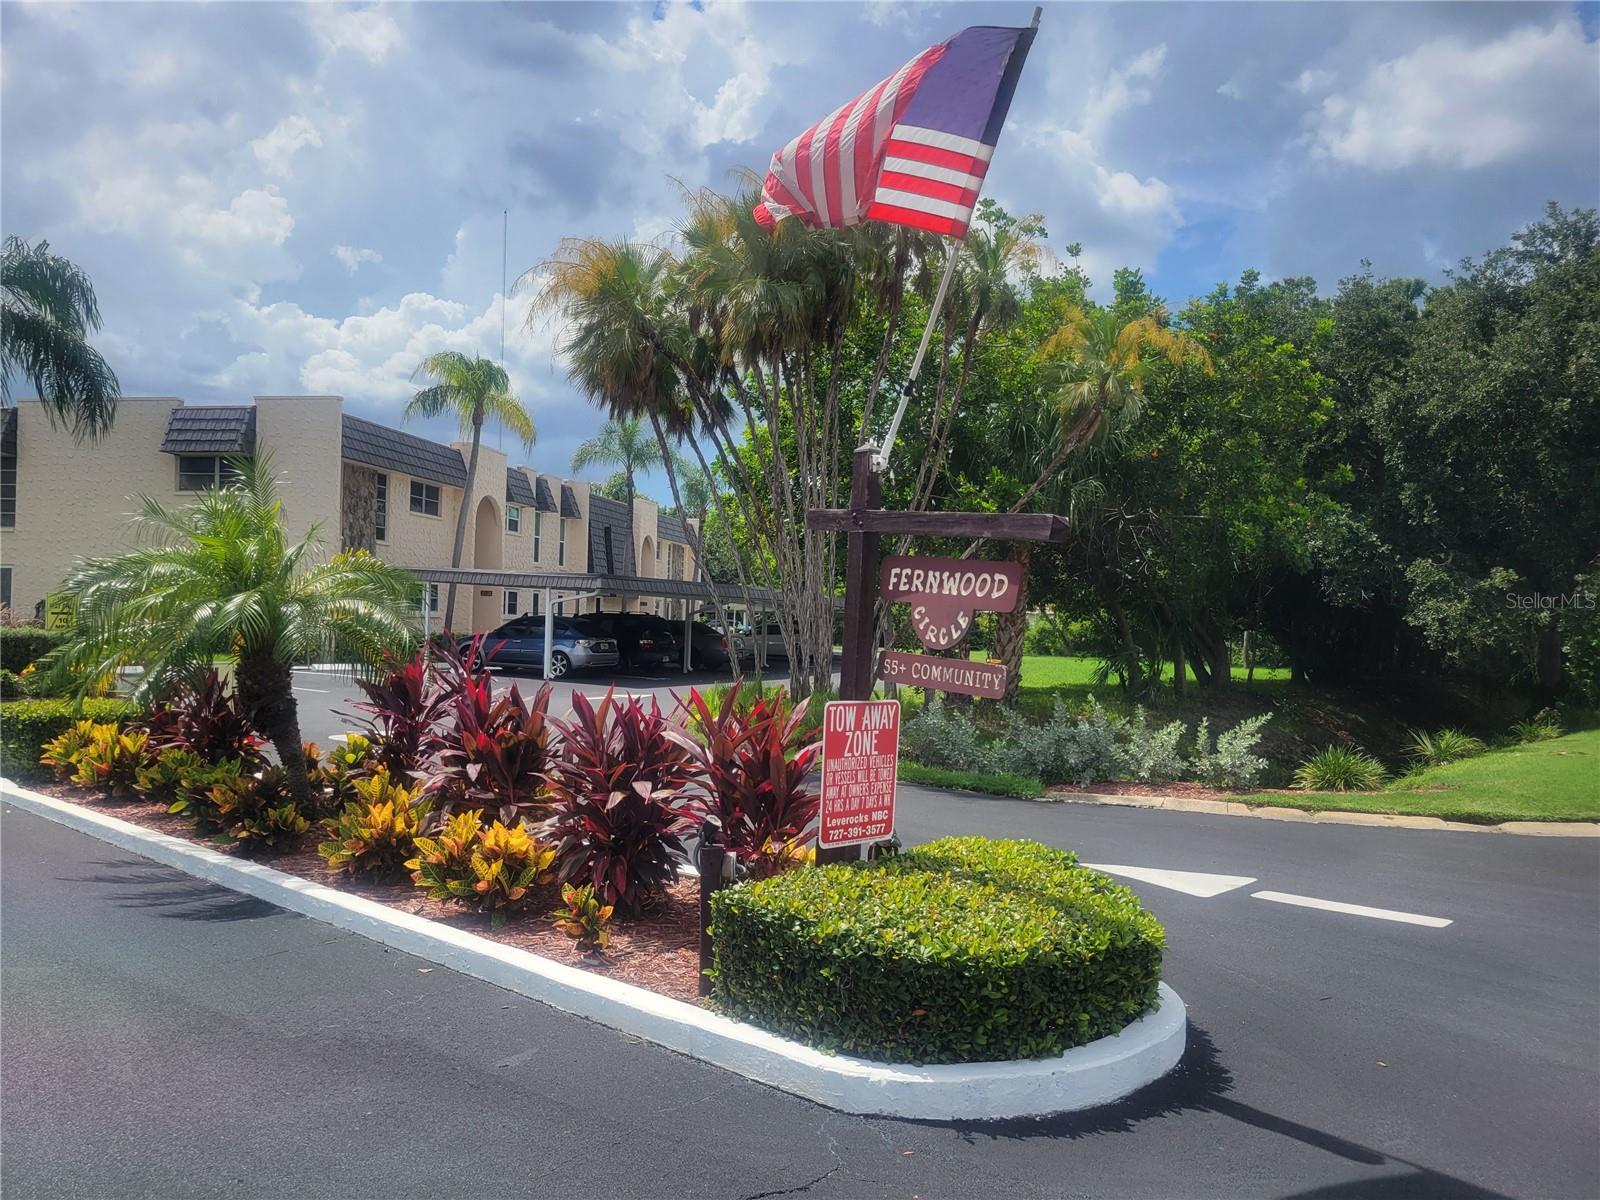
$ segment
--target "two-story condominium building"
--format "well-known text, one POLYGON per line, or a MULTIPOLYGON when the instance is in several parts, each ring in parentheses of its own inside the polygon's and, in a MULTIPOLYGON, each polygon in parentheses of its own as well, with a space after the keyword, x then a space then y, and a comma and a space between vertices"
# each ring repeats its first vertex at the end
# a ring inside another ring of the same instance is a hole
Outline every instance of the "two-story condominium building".
MULTIPOLYGON (((440 443, 346 413, 338 396, 260 396, 246 406, 196 406, 171 397, 123 398, 111 433, 99 443, 85 446, 51 424, 37 401, 23 401, 0 414, 0 604, 29 613, 59 586, 77 558, 117 553, 134 545, 129 519, 141 494, 174 505, 230 478, 230 457, 268 452, 278 476, 288 531, 296 539, 316 524, 329 553, 361 547, 427 578, 459 580, 455 627, 483 631, 518 613, 536 612, 546 591, 561 611, 630 609, 683 617, 700 599, 696 561, 684 524, 641 497, 629 506, 591 493, 590 485, 510 465, 501 450, 483 444, 474 489, 465 494, 469 443, 440 443), (460 573, 450 571, 456 519, 464 504, 469 512, 460 573)), ((443 612, 435 582, 429 596, 434 612, 443 612)))

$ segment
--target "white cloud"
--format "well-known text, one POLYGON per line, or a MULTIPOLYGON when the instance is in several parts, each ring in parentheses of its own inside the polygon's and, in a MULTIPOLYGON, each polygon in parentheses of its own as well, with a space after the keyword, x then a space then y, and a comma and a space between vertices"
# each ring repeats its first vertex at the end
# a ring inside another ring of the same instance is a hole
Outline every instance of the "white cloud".
POLYGON ((1235 79, 1231 78, 1216 88, 1216 93, 1233 100, 1242 100, 1244 96, 1241 86, 1235 79))
POLYGON ((1289 89, 1303 96, 1324 91, 1336 81, 1336 74, 1332 71, 1320 68, 1305 68, 1297 77, 1286 84, 1289 89))
POLYGON ((382 255, 375 250, 339 244, 332 247, 331 254, 353 275, 363 263, 382 263, 382 255))
POLYGON ((129 78, 138 86, 154 89, 165 88, 178 80, 182 65, 178 54, 171 48, 164 47, 150 50, 137 57, 129 73, 129 78))
POLYGON ((265 189, 248 189, 235 196, 226 209, 205 211, 198 209, 188 214, 191 227, 199 237, 214 243, 227 244, 262 242, 281 247, 294 228, 294 221, 285 198, 272 187, 265 189))
POLYGON ((1153 96, 1152 88, 1148 85, 1159 79, 1163 70, 1167 53, 1166 44, 1159 44, 1140 53, 1125 67, 1112 70, 1102 84, 1091 91, 1083 107, 1077 130, 1090 141, 1100 140, 1115 117, 1132 107, 1149 103, 1153 96))
POLYGON ((295 114, 284 118, 269 132, 250 144, 256 158, 269 173, 282 176, 290 173, 293 159, 297 151, 306 146, 320 148, 323 144, 322 135, 311 119, 302 114, 295 114))
MULTIPOLYGON (((498 357, 501 322, 499 295, 480 311, 427 293, 415 292, 371 313, 337 319, 314 315, 291 301, 262 305, 242 300, 235 302, 223 320, 233 341, 249 346, 211 378, 212 385, 234 389, 282 390, 285 380, 295 380, 309 394, 339 394, 373 407, 396 409, 416 391, 409 376, 426 355, 446 349, 498 357)), ((533 382, 534 369, 548 365, 552 345, 547 331, 526 332, 514 318, 507 325, 507 367, 515 388, 524 400, 544 390, 533 382)))
POLYGON ((352 8, 338 3, 314 3, 310 9, 310 22, 319 39, 330 53, 348 49, 374 65, 381 64, 402 42, 401 30, 386 10, 375 8, 352 8))
POLYGON ((1455 37, 1438 39, 1375 67, 1352 90, 1328 96, 1313 115, 1310 139, 1314 157, 1373 170, 1397 169, 1419 164, 1471 169, 1510 159, 1544 148, 1567 144, 1585 128, 1592 142, 1597 114, 1596 47, 1586 40, 1575 14, 1548 27, 1525 26, 1488 43, 1473 45, 1455 37))

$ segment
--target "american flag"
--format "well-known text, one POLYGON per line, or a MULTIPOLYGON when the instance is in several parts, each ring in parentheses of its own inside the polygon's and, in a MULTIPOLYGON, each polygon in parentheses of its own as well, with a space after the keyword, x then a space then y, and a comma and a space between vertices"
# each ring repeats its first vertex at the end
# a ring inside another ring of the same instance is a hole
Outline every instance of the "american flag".
POLYGON ((768 230, 790 215, 815 228, 841 228, 872 219, 964 238, 1024 61, 1036 31, 1031 28, 971 27, 916 56, 892 75, 811 126, 774 155, 754 216, 768 230))

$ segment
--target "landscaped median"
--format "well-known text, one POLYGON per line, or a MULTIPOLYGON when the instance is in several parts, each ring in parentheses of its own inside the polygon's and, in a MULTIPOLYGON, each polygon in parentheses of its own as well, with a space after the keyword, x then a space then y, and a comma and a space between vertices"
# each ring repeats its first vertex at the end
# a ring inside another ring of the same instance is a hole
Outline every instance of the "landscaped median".
POLYGON ((308 744, 300 761, 310 794, 299 799, 261 745, 239 700, 212 672, 136 714, 119 710, 6 742, 2 766, 54 776, 36 792, 4 784, 14 803, 153 859, 368 936, 837 1108, 905 1116, 978 1119, 1063 1112, 1114 1099, 1170 1070, 1184 1048, 1183 1005, 1159 982, 1164 933, 1130 892, 1060 851, 1029 843, 957 838, 867 862, 814 867, 816 744, 803 705, 731 691, 714 703, 692 692, 669 711, 634 699, 574 697, 568 720, 549 716, 550 687, 525 700, 515 686, 497 694, 475 653, 444 648, 365 683, 367 727, 327 754, 308 744), (714 995, 701 1001, 699 884, 686 876, 692 835, 715 837, 742 880, 713 897, 714 995))

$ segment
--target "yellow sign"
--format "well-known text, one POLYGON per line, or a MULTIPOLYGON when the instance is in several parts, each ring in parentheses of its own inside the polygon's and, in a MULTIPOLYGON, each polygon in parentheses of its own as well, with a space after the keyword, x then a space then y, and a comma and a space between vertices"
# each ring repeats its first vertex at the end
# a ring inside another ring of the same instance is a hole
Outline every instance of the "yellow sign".
POLYGON ((44 625, 47 631, 68 630, 75 626, 78 612, 78 598, 75 593, 60 592, 46 596, 44 625))

